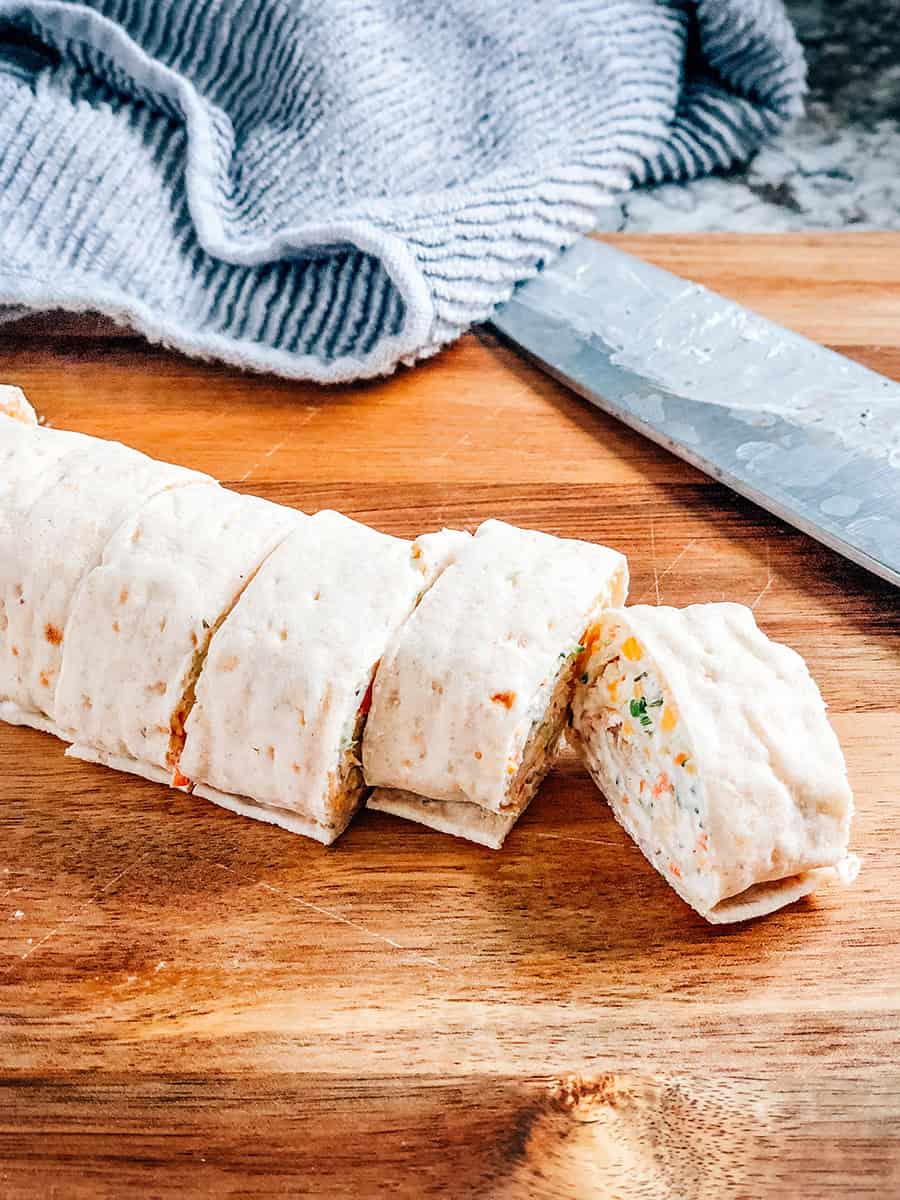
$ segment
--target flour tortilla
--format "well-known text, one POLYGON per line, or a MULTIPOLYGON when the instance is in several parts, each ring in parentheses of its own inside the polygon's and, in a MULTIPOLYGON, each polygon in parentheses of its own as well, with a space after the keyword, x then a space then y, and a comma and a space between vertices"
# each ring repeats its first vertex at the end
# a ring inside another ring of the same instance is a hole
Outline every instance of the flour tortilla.
POLYGON ((397 789, 375 788, 366 801, 367 808, 408 819, 440 832, 465 839, 492 849, 499 849, 524 810, 524 806, 498 814, 471 803, 430 800, 415 794, 397 789))
POLYGON ((278 806, 262 804, 247 797, 224 792, 204 784, 198 784, 193 789, 193 795, 207 800, 235 814, 257 820, 295 834, 307 837, 324 845, 330 845, 336 838, 333 825, 325 825, 311 817, 278 806))
POLYGON ((832 867, 815 868, 791 877, 770 881, 752 886, 744 892, 721 901, 713 908, 702 913, 706 920, 715 924, 736 923, 758 918, 791 904, 829 884, 848 885, 856 879, 860 868, 860 860, 855 854, 848 854, 832 867))
POLYGON ((34 426, 38 424, 35 411, 26 398, 22 390, 15 386, 0 384, 0 416, 16 420, 23 424, 34 426))
POLYGON ((135 775, 153 782, 167 785, 171 783, 171 773, 167 768, 145 761, 137 760, 128 755, 119 755, 104 749, 84 744, 67 746, 65 756, 86 762, 101 765, 111 769, 135 775))
POLYGON ((0 698, 26 713, 55 721, 55 697, 62 660, 67 622, 80 584, 102 557, 103 550, 118 525, 156 493, 208 478, 197 473, 150 459, 119 444, 0 418, 0 698))
POLYGON ((853 806, 844 760, 819 692, 802 659, 789 648, 771 641, 759 630, 749 609, 736 604, 707 604, 682 609, 641 605, 608 614, 573 701, 571 741, 610 803, 614 813, 656 868, 690 905, 712 922, 742 921, 772 911, 812 891, 827 878, 850 878, 856 870, 847 850, 853 806))
MULTIPOLYGON (((572 676, 581 652, 580 641, 608 604, 622 604, 628 584, 625 557, 609 548, 488 521, 445 571, 389 646, 377 675, 363 753, 367 782, 375 788, 389 788, 450 804, 473 804, 501 816, 512 807, 522 812, 548 765, 563 725, 572 676), (551 726, 540 759, 532 766, 527 749, 545 724, 551 726)), ((465 837, 466 808, 456 832, 465 837)), ((449 808, 441 821, 449 829, 449 808)))
POLYGON ((357 763, 359 729, 366 713, 368 688, 385 646, 466 535, 450 531, 409 542, 377 532, 332 511, 318 513, 289 536, 264 564, 213 638, 187 725, 180 770, 197 784, 196 794, 228 795, 247 812, 254 804, 301 818, 321 841, 331 842, 341 833, 361 801, 365 787, 357 763))
POLYGON ((130 761, 136 770, 149 764, 172 774, 181 745, 174 745, 213 631, 226 616, 264 559, 305 518, 295 510, 227 490, 210 481, 161 492, 120 525, 104 549, 101 563, 90 572, 79 589, 67 627, 65 652, 56 698, 56 721, 74 745, 69 754, 94 760, 97 751, 116 757, 118 767, 130 761))

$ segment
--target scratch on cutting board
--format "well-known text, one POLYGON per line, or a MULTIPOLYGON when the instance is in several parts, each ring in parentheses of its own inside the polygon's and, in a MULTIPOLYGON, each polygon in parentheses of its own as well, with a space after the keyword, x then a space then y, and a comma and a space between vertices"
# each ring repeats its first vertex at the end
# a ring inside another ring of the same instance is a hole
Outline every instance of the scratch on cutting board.
POLYGON ((429 465, 434 466, 445 461, 454 453, 459 449, 470 444, 471 434, 467 431, 451 446, 435 458, 428 460, 429 465))
POLYGON ((757 597, 750 606, 751 610, 755 610, 757 606, 771 588, 774 579, 771 567, 771 557, 770 544, 766 540, 765 547, 766 551, 767 581, 757 597))
MULTIPOLYGON (((261 880, 251 881, 252 884, 355 930, 373 939, 381 942, 399 951, 409 958, 441 970, 449 970, 446 966, 433 959, 407 947, 386 936, 369 929, 365 926, 331 910, 327 909, 261 880)), ((231 874, 236 873, 224 863, 215 863, 216 867, 231 874)))
POLYGON ((615 846, 621 845, 619 842, 609 840, 585 838, 535 831, 531 831, 532 836, 586 845, 615 846))
MULTIPOLYGON (((658 588, 659 580, 663 578, 672 571, 696 543, 698 539, 694 538, 688 542, 667 567, 655 575, 655 583, 658 596, 658 588)), ((641 603, 648 593, 650 589, 646 589, 637 600, 629 602, 633 604, 641 603)))
POLYGON ((286 443, 281 441, 272 446, 263 456, 262 458, 253 463, 249 469, 241 476, 239 482, 245 482, 261 464, 264 460, 272 458, 279 450, 283 448, 286 443))
POLYGON ((651 551, 651 557, 654 576, 655 600, 656 606, 660 605, 659 575, 656 562, 655 529, 654 519, 651 516, 650 523, 651 551))
POLYGON ((107 892, 127 874, 152 854, 153 850, 147 850, 114 876, 101 888, 93 894, 73 911, 65 916, 58 924, 32 945, 3 971, 4 976, 10 973, 15 967, 29 958, 38 950, 60 932, 64 927, 73 923, 94 903, 107 892))
POLYGON ((441 970, 449 969, 435 960, 410 949, 390 938, 369 929, 363 925, 339 914, 259 880, 257 886, 272 893, 280 896, 364 934, 401 952, 410 958, 441 970))

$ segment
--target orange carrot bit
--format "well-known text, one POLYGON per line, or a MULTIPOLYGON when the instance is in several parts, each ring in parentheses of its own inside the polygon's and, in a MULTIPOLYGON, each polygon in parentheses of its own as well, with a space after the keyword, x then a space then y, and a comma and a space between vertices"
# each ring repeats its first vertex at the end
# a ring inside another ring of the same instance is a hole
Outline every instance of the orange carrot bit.
POLYGON ((626 639, 622 644, 621 651, 628 660, 633 661, 638 661, 642 656, 642 648, 639 642, 633 636, 626 639))
POLYGON ((675 757, 675 763, 680 766, 684 766, 687 761, 689 756, 686 753, 682 752, 675 757))
POLYGON ((511 709, 516 699, 516 693, 511 691, 504 691, 496 693, 491 696, 491 701, 503 705, 506 709, 511 709))
POLYGON ((645 780, 641 779, 639 783, 639 793, 643 793, 645 789, 645 780))
POLYGON ((708 851, 708 833, 705 831, 698 835, 696 847, 697 850, 708 851))
POLYGON ((585 632, 581 640, 581 644, 583 645, 585 658, 588 657, 591 652, 600 640, 601 632, 601 628, 599 624, 592 624, 585 632))
POLYGON ((374 682, 374 676, 369 683, 367 689, 359 706, 358 713, 364 716, 368 714, 371 708, 374 682))
POLYGON ((192 782, 188 777, 181 773, 179 769, 176 768, 173 772, 172 781, 172 786, 181 789, 191 786, 192 782))
POLYGON ((668 777, 667 772, 661 772, 652 789, 652 793, 655 799, 660 798, 664 792, 668 791, 674 793, 674 789, 668 777))
POLYGON ((668 868, 671 874, 678 878, 681 878, 682 874, 681 870, 677 865, 670 861, 668 865, 668 868))

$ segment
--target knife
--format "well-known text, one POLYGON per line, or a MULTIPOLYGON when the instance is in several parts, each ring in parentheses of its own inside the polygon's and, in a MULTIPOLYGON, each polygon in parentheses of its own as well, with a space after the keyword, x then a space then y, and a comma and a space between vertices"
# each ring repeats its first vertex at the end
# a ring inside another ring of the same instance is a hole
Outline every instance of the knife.
POLYGON ((767 320, 714 293, 598 241, 582 239, 539 275, 519 287, 490 324, 546 371, 591 402, 721 482, 885 580, 900 587, 900 384, 767 320))

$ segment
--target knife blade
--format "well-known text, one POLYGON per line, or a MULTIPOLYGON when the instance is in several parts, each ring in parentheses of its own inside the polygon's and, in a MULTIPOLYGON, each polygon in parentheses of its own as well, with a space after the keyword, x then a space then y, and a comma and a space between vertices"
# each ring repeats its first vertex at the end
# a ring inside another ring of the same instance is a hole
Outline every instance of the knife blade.
POLYGON ((541 367, 589 401, 736 491, 885 580, 900 587, 900 384, 779 326, 702 287, 597 241, 583 238, 540 275, 520 286, 490 324, 541 367))

